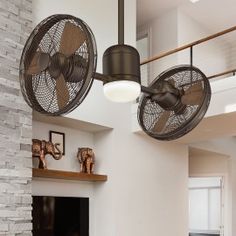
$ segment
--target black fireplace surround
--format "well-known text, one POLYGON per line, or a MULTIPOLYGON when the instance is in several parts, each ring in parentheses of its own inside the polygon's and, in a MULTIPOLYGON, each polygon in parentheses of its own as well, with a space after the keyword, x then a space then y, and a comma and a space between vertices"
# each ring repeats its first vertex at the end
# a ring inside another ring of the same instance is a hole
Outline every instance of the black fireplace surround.
POLYGON ((33 209, 32 213, 33 219, 33 236, 89 236, 89 198, 60 197, 44 196, 33 196, 33 209))

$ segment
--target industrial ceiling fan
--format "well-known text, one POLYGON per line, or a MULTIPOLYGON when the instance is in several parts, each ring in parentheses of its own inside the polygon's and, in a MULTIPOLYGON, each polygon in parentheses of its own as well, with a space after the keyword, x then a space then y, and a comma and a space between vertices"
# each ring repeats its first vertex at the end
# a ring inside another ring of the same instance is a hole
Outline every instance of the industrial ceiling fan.
POLYGON ((95 39, 92 32, 86 23, 79 19, 73 16, 60 14, 51 16, 42 21, 32 32, 24 47, 20 63, 20 82, 22 93, 28 105, 38 112, 50 115, 57 116, 70 112, 80 105, 89 92, 94 79, 103 81, 104 85, 104 93, 106 97, 115 102, 125 102, 135 100, 141 92, 143 93, 140 103, 138 113, 138 120, 143 130, 152 137, 163 140, 169 140, 177 138, 185 134, 194 128, 200 121, 203 117, 207 109, 211 95, 209 82, 205 75, 198 69, 192 66, 182 66, 171 69, 163 73, 148 87, 141 86, 140 81, 140 59, 139 54, 135 48, 124 44, 124 0, 118 0, 118 44, 110 47, 106 50, 103 56, 103 74, 96 73, 96 65, 97 55, 95 39))

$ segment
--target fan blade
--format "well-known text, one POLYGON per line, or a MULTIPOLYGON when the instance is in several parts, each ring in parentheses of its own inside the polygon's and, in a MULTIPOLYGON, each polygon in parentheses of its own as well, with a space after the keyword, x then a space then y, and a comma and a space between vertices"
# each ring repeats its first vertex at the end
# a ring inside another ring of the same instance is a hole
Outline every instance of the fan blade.
POLYGON ((152 130, 152 132, 156 132, 158 133, 163 131, 170 116, 171 112, 172 111, 164 111, 164 112, 157 121, 152 130))
POLYGON ((174 79, 170 79, 169 81, 168 79, 168 83, 169 83, 175 87, 175 80, 174 79))
POLYGON ((181 102, 186 105, 199 105, 201 102, 203 96, 203 92, 202 83, 200 82, 198 82, 185 91, 185 93, 181 98, 181 102))
POLYGON ((26 72, 28 75, 37 74, 45 70, 48 66, 50 58, 49 54, 41 52, 36 52, 26 72))
POLYGON ((187 89, 185 93, 190 94, 188 93, 197 92, 201 90, 202 90, 202 81, 200 81, 198 82, 193 85, 188 89, 187 89))
POLYGON ((64 108, 67 104, 69 101, 69 92, 67 87, 66 84, 63 74, 61 74, 56 80, 56 88, 57 100, 59 108, 60 109, 64 108))
POLYGON ((202 100, 203 94, 203 92, 201 91, 197 91, 199 92, 194 92, 190 94, 184 95, 181 97, 181 102, 185 105, 200 105, 202 100))
POLYGON ((84 42, 86 38, 84 33, 80 28, 69 22, 68 21, 65 25, 61 38, 60 48, 59 50, 60 52, 68 57, 76 52, 76 51, 84 42))

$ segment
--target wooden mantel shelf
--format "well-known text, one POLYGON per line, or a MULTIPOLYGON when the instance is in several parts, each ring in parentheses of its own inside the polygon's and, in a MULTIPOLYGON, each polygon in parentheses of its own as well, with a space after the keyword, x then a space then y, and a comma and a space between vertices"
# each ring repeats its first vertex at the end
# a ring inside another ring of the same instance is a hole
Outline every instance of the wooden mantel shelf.
POLYGON ((57 170, 41 169, 33 168, 33 177, 42 178, 50 178, 68 180, 89 181, 95 182, 102 181, 107 181, 107 177, 106 175, 92 174, 81 173, 77 172, 61 171, 57 170))

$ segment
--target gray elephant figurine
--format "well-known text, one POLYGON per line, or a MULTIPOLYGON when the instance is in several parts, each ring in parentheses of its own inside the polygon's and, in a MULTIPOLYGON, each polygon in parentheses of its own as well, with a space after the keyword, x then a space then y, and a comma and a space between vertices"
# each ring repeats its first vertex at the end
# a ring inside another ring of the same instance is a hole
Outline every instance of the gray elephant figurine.
POLYGON ((32 140, 32 157, 35 158, 39 158, 39 168, 42 169, 47 169, 47 166, 45 156, 48 154, 52 156, 55 160, 58 160, 62 158, 62 153, 58 147, 60 145, 59 143, 53 144, 52 142, 43 140, 33 139, 32 140))

